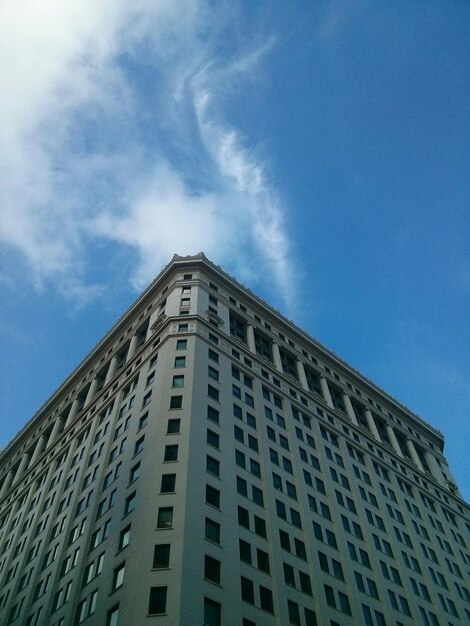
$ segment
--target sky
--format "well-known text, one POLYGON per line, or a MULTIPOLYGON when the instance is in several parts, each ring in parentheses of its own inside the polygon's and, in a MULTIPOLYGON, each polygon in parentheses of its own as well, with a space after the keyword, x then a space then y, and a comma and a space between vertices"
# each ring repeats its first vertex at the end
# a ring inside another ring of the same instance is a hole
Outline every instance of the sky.
POLYGON ((465 500, 470 501, 470 303, 470 208, 470 3, 456 0, 342 0, 237 2, 197 0, 83 0, 78 4, 59 0, 4 0, 0 7, 0 407, 0 446, 5 446, 160 270, 176 254, 204 254, 445 435, 445 454, 465 500))

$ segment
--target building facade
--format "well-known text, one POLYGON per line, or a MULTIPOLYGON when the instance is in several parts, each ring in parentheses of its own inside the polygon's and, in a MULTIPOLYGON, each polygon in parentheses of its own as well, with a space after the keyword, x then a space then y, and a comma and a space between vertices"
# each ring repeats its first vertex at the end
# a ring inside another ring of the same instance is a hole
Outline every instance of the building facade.
POLYGON ((443 436, 199 254, 191 257, 175 257, 0 455, 0 624, 23 626, 284 626, 456 626, 470 623, 470 513, 455 484, 443 454, 443 436))

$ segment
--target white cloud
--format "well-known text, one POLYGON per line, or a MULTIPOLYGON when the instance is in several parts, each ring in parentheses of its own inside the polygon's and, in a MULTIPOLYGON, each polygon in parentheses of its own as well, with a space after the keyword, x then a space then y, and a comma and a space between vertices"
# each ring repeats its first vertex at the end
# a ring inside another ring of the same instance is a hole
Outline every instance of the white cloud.
POLYGON ((27 0, 21 3, 5 0, 0 10, 2 116, 0 138, 4 160, 0 167, 0 238, 9 250, 22 253, 38 286, 53 281, 65 293, 86 300, 100 290, 82 278, 90 261, 90 243, 98 238, 135 250, 137 261, 132 281, 139 287, 149 281, 174 252, 185 254, 204 250, 209 256, 238 270, 242 277, 261 271, 272 274, 287 299, 288 295, 288 242, 284 231, 282 210, 264 172, 262 161, 225 119, 221 96, 225 87, 233 89, 232 77, 250 76, 273 41, 264 41, 247 55, 233 50, 230 61, 217 55, 217 18, 203 0, 120 0, 104 4, 89 0, 73 4, 58 0, 27 0))

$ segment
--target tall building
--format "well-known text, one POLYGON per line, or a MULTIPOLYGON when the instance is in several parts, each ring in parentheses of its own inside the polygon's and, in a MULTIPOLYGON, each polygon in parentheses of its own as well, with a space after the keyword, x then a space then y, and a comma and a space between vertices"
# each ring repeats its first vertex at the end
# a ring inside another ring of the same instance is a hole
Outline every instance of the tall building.
POLYGON ((442 435, 201 255, 187 257, 176 256, 4 450, 0 457, 0 623, 33 626, 285 626, 456 626, 470 623, 470 516, 444 458, 442 435))

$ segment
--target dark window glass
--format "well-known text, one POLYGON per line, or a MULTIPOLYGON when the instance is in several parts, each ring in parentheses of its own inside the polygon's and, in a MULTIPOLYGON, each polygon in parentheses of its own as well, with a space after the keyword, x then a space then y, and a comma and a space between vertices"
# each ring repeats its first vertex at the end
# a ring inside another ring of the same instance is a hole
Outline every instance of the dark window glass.
POLYGON ((209 580, 218 584, 220 584, 220 576, 221 566, 220 561, 208 555, 205 555, 204 564, 204 577, 209 580))
POLYGON ((220 545, 220 524, 214 521, 209 518, 205 518, 205 537, 209 540, 214 542, 220 545))
POLYGON ((159 545, 155 545, 154 549, 153 568, 156 569, 169 568, 170 552, 170 544, 161 544, 159 545))
POLYGON ((222 626, 221 617, 221 605, 213 600, 208 598, 204 598, 204 626, 222 626))
POLYGON ((178 445, 165 445, 164 461, 168 462, 169 461, 176 461, 178 457, 178 445))
POLYGON ((171 396, 170 401, 170 409, 181 409, 182 407, 182 398, 181 394, 176 396, 171 396))
POLYGON ((254 586, 252 581, 244 577, 241 577, 241 591, 242 599, 247 602, 254 604, 254 586))
POLYGON ((158 587, 151 587, 150 590, 148 614, 162 614, 166 612, 167 594, 167 586, 160 586, 158 587))
POLYGON ((220 508, 220 491, 211 486, 206 484, 206 503, 207 503, 217 508, 220 508))
POLYGON ((167 431, 168 434, 172 434, 179 433, 180 431, 180 420, 179 418, 177 419, 170 419, 168 420, 167 431))
POLYGON ((161 490, 160 488, 161 493, 172 493, 175 491, 176 479, 176 474, 163 474, 161 480, 161 490))
POLYGON ((218 460, 208 455, 206 457, 206 470, 212 474, 216 476, 220 476, 220 464, 218 460))

